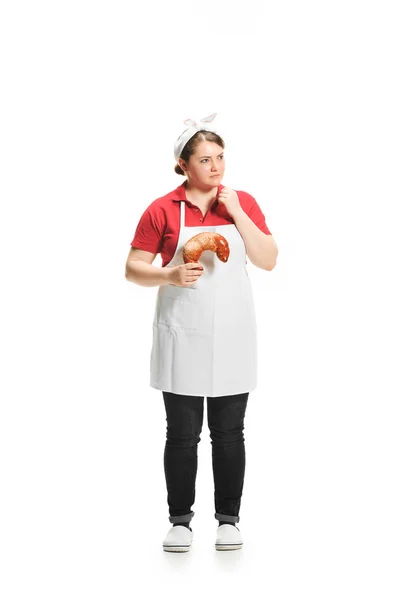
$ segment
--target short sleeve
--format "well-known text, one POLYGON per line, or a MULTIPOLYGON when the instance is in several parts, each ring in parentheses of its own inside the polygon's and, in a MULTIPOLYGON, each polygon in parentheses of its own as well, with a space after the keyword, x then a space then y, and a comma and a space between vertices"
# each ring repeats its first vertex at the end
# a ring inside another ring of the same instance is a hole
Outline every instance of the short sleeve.
POLYGON ((272 235, 266 223, 264 214, 258 204, 254 197, 248 194, 249 200, 249 209, 247 214, 262 232, 268 235, 272 235))
POLYGON ((141 217, 137 226, 131 246, 156 254, 161 252, 164 228, 161 217, 161 213, 156 212, 153 203, 145 211, 141 217))

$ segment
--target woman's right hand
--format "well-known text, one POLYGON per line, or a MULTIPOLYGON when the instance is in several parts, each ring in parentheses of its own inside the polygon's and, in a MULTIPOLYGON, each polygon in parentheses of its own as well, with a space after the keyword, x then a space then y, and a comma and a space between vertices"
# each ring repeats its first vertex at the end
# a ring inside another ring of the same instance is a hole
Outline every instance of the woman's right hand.
POLYGON ((175 285, 181 287, 189 287, 193 285, 197 280, 204 272, 204 269, 202 264, 198 262, 192 263, 184 263, 168 269, 170 272, 169 276, 169 280, 170 284, 175 285))

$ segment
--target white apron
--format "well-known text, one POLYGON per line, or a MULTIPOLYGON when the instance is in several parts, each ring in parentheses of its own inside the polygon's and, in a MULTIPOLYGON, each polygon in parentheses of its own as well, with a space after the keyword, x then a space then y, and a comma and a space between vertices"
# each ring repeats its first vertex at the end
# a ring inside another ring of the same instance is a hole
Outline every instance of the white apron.
POLYGON ((184 263, 182 253, 185 243, 193 236, 204 231, 217 232, 227 239, 231 253, 226 263, 221 262, 214 252, 208 250, 203 252, 199 260, 204 268, 203 274, 190 287, 182 287, 170 284, 159 286, 153 323, 153 341, 150 363, 150 386, 160 390, 185 395, 217 397, 253 391, 257 384, 257 341, 255 309, 251 285, 246 266, 246 250, 242 237, 234 224, 211 226, 185 227, 185 201, 180 201, 180 227, 179 238, 174 256, 165 269, 184 263))

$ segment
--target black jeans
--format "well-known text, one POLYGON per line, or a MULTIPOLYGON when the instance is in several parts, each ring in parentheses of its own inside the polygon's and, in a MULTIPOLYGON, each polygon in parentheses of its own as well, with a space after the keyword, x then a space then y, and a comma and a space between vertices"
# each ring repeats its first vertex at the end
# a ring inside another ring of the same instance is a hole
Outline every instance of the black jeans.
MULTIPOLYGON (((167 498, 169 509, 169 522, 174 523, 190 522, 195 513, 190 509, 195 500, 195 486, 197 471, 197 450, 203 423, 204 396, 186 396, 163 391, 167 425, 167 436, 164 455, 164 467, 168 494, 167 498)), ((236 395, 215 397, 207 397, 207 412, 212 448, 212 462, 214 482, 214 492, 215 516, 217 520, 235 523, 240 521, 239 512, 244 481, 245 468, 244 421, 249 392, 236 395)))

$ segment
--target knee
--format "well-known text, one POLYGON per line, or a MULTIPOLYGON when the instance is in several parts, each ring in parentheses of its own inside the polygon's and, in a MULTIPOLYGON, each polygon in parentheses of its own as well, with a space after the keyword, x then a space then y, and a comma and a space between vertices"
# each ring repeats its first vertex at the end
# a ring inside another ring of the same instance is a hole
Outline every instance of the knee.
POLYGON ((189 431, 185 432, 180 430, 175 430, 167 427, 166 444, 171 447, 178 447, 187 448, 196 446, 201 440, 200 434, 202 430, 189 431))
POLYGON ((244 425, 242 424, 236 425, 238 426, 227 428, 209 426, 210 432, 210 436, 213 443, 226 446, 235 444, 240 443, 244 441, 244 425))

